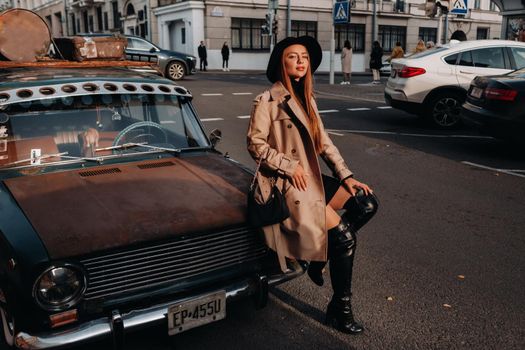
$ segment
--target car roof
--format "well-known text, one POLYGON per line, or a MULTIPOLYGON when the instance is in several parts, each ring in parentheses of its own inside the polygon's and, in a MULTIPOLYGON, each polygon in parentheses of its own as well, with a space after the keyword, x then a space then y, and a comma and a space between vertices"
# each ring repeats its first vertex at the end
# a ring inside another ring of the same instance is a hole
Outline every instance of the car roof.
POLYGON ((520 46, 525 47, 525 42, 520 42, 508 40, 469 40, 471 41, 454 42, 450 42, 442 46, 443 47, 460 51, 462 50, 481 47, 494 46, 520 46))
POLYGON ((0 68, 0 90, 34 86, 63 84, 79 82, 90 82, 94 80, 99 80, 121 82, 148 83, 146 82, 161 84, 176 85, 170 80, 154 74, 144 73, 125 68, 61 68, 39 67, 19 67, 15 68, 0 68))

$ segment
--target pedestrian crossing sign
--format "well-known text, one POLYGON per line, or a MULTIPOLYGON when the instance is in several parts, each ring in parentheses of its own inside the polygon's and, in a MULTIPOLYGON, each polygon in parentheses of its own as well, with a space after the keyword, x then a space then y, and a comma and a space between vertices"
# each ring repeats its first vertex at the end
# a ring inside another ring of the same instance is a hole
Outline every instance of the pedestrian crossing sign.
POLYGON ((349 23, 350 21, 349 2, 347 1, 344 1, 340 2, 336 2, 334 7, 333 16, 334 24, 342 24, 349 23))
POLYGON ((452 7, 450 11, 450 13, 457 14, 463 14, 463 15, 467 14, 468 10, 467 4, 467 0, 452 0, 452 7))

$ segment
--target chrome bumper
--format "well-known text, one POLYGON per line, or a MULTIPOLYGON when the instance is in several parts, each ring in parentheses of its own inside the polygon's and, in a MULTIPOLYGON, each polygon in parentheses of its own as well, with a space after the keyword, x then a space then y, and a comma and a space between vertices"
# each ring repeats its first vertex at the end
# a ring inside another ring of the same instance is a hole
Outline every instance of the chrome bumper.
MULTIPOLYGON (((30 334, 23 332, 18 333, 15 338, 16 347, 23 349, 47 349, 75 345, 102 338, 121 335, 121 331, 125 332, 138 329, 148 325, 164 322, 170 306, 192 298, 178 299, 144 309, 136 310, 121 314, 118 310, 114 310, 111 316, 101 318, 77 325, 68 329, 43 332, 36 334, 30 334)), ((299 276, 305 272, 299 263, 293 262, 291 268, 285 274, 240 279, 227 285, 217 287, 202 294, 206 294, 214 290, 225 290, 228 301, 260 293, 264 286, 273 286, 287 281, 299 276), (262 281, 264 281, 264 285, 261 289, 262 281)))

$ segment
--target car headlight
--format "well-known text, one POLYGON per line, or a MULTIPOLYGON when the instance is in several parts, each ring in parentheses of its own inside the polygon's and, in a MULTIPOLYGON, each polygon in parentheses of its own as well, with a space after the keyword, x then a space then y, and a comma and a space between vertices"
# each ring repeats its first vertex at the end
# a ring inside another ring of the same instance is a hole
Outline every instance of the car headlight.
POLYGON ((188 56, 186 57, 188 60, 195 61, 196 61, 196 57, 192 56, 188 56))
POLYGON ((33 293, 36 300, 40 306, 46 310, 57 311, 66 309, 77 303, 84 293, 86 286, 85 278, 82 272, 77 268, 68 264, 67 266, 58 266, 50 268, 43 272, 36 281, 34 286, 33 293))

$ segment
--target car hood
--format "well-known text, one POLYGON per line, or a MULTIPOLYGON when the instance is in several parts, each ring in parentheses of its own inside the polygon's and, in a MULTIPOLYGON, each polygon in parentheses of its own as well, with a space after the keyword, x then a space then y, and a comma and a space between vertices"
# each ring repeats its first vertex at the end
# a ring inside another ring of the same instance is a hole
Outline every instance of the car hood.
POLYGON ((208 153, 204 155, 163 159, 97 167, 87 169, 14 178, 3 181, 40 237, 52 259, 87 255, 100 250, 106 250, 153 240, 160 240, 198 232, 215 231, 228 226, 244 224, 246 215, 246 194, 251 178, 249 174, 231 161, 219 155, 208 153))

